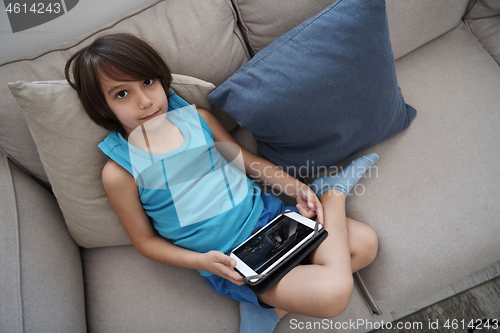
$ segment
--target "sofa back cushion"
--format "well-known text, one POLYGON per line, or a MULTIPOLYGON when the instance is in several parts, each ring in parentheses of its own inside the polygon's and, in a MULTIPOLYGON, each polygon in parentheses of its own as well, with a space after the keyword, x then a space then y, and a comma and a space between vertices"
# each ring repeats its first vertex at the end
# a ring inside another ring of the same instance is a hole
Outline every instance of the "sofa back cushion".
MULTIPOLYGON (((457 26, 465 12, 469 0, 414 0, 410 1, 392 0, 387 0, 387 9, 391 39, 395 57, 397 59, 457 26)), ((329 5, 335 2, 334 0, 297 0, 293 1, 287 0, 232 0, 238 14, 241 28, 244 34, 252 54, 261 50, 275 39, 307 19, 317 14, 329 5)))
POLYGON ((464 19, 478 19, 487 18, 500 15, 500 1, 496 0, 470 0, 467 8, 467 12, 464 19))
MULTIPOLYGON (((130 32, 150 42, 164 57, 173 73, 182 74, 198 78, 219 85, 249 59, 249 54, 236 21, 236 16, 230 0, 163 0, 148 6, 102 28, 80 37, 24 59, 8 62, 0 66, 0 120, 0 148, 20 166, 41 180, 48 181, 33 140, 20 108, 9 91, 7 82, 23 81, 64 80, 64 65, 71 55, 82 47, 91 43, 94 39, 103 34, 119 32, 130 32)), ((215 108, 213 112, 228 130, 235 127, 236 123, 221 111, 215 108)))
POLYGON ((466 14, 465 19, 469 28, 475 37, 480 41, 483 46, 492 56, 500 66, 500 1, 496 0, 471 0, 466 14))

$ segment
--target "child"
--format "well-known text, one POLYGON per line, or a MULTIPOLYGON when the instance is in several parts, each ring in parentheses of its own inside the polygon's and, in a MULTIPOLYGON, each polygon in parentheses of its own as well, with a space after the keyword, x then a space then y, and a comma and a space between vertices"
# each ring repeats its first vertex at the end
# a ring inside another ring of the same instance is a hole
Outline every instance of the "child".
POLYGON ((285 173, 281 168, 239 146, 212 114, 200 108, 195 109, 170 90, 171 74, 161 56, 145 42, 129 34, 114 34, 101 37, 72 56, 66 64, 65 75, 71 86, 76 89, 86 111, 92 120, 112 132, 99 146, 109 159, 102 171, 103 184, 109 200, 138 252, 148 258, 165 264, 198 269, 214 290, 241 302, 241 331, 271 332, 280 318, 289 311, 315 317, 329 318, 339 315, 348 306, 353 286, 352 273, 368 265, 375 257, 378 247, 376 234, 368 225, 345 217, 345 200, 349 192, 363 174, 378 158, 375 153, 356 159, 338 175, 318 179, 309 187, 285 173), (309 218, 316 218, 330 234, 310 256, 311 265, 298 265, 264 294, 257 296, 244 284, 241 277, 234 269, 235 261, 224 254, 249 237, 255 229, 264 225, 286 209, 292 209, 309 218), (236 160, 239 155, 248 174, 276 188, 286 188, 297 201, 296 207, 286 207, 278 197, 260 192, 257 186, 243 173, 227 168, 227 164, 236 160), (229 154, 216 146, 221 143, 238 148, 229 154), (154 228, 150 224, 148 217, 152 219, 154 228))

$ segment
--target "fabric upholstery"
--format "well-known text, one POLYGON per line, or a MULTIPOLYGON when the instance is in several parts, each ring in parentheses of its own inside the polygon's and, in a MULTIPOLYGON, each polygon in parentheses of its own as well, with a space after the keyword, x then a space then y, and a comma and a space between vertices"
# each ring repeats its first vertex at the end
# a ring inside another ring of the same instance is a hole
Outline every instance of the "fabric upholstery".
MULTIPOLYGON (((132 245, 127 246, 83 249, 82 254, 86 286, 88 327, 89 332, 116 333, 141 332, 146 330, 152 332, 173 332, 177 333, 206 332, 237 332, 239 323, 239 308, 237 302, 214 292, 203 278, 196 271, 164 265, 142 257, 132 245)), ((349 322, 350 318, 370 319, 373 314, 355 286, 348 309, 332 322, 349 322)), ((279 333, 289 332, 301 322, 317 322, 316 325, 322 324, 320 319, 289 313, 277 326, 274 332, 279 333)), ((346 330, 336 330, 335 327, 327 332, 345 332, 346 330)))
POLYGON ((22 313, 22 299, 20 293, 20 265, 19 242, 19 229, 16 205, 16 199, 7 157, 0 151, 0 185, 3 190, 0 193, 1 212, 0 217, 0 254, 1 265, 0 276, 0 300, 0 327, 2 331, 17 333, 23 332, 22 313))
POLYGON ((496 16, 479 19, 473 19, 467 20, 469 26, 471 30, 478 39, 482 44, 485 49, 489 52, 500 66, 500 15, 496 16))
POLYGON ((409 128, 399 136, 389 139, 370 149, 380 156, 370 177, 361 178, 359 192, 347 198, 347 216, 368 223, 378 233, 380 246, 376 261, 360 272, 365 284, 383 313, 401 309, 406 305, 498 260, 500 249, 498 245, 500 203, 500 176, 498 166, 500 162, 500 115, 498 107, 500 103, 500 68, 463 24, 453 30, 396 62, 399 83, 407 101, 419 109, 419 114, 409 128))
POLYGON ((465 19, 480 19, 500 15, 500 3, 496 0, 470 0, 465 17, 465 19))
POLYGON ((263 0, 232 0, 237 11, 241 30, 245 37, 249 46, 250 51, 253 55, 261 50, 277 38, 292 29, 296 26, 320 12, 328 6, 332 4, 336 0, 294 1, 293 4, 288 0, 277 0, 273 1, 263 0))
POLYGON ((314 173, 317 167, 330 166, 354 154, 396 134, 408 127, 416 112, 411 106, 406 105, 397 83, 393 54, 391 48, 384 1, 340 0, 317 15, 296 27, 270 44, 209 95, 209 101, 229 114, 244 128, 251 132, 258 141, 261 155, 284 169, 293 176, 303 177, 314 173))
POLYGON ((481 43, 485 49, 489 52, 500 66, 500 2, 495 0, 478 0, 470 2, 470 7, 465 17, 467 23, 473 34, 481 43))
MULTIPOLYGON (((21 106, 35 141, 47 174, 71 235, 80 246, 89 247, 130 244, 130 240, 117 216, 108 201, 102 184, 101 171, 107 159, 97 146, 111 132, 94 123, 86 114, 78 98, 75 90, 65 81, 40 81, 38 82, 17 82, 9 84, 14 95, 21 106)), ((207 94, 215 88, 213 84, 198 79, 174 75, 171 87, 181 96, 186 98, 191 103, 208 107, 207 94)))
MULTIPOLYGON (((38 153, 20 109, 15 100, 8 90, 7 82, 21 81, 64 80, 64 65, 71 55, 82 47, 89 44, 97 37, 102 34, 117 32, 127 32, 135 34, 150 42, 164 57, 173 73, 193 76, 218 85, 249 59, 249 55, 241 33, 236 23, 236 15, 229 0, 209 0, 201 2, 197 0, 164 0, 137 11, 130 15, 86 35, 56 46, 27 58, 0 65, 0 119, 0 147, 10 157, 38 178, 47 181, 38 153)), ((230 131, 237 124, 221 110, 213 109, 213 114, 220 119, 223 125, 230 131)))
MULTIPOLYGON (((387 0, 387 8, 390 32, 395 58, 397 59, 455 27, 459 24, 464 13, 468 0, 455 0, 437 1, 431 0, 413 1, 387 0)), ((248 41, 250 51, 254 54, 261 50, 275 39, 309 18, 315 15, 335 1, 333 0, 318 0, 314 1, 302 0, 276 0, 272 1, 264 0, 232 0, 238 14, 242 31, 248 41)))
POLYGON ((0 248, 0 332, 86 332, 84 289, 82 268, 79 249, 70 237, 55 199, 51 193, 6 158, 4 154, 0 153, 0 185, 2 189, 0 196, 1 209, 0 220, 1 239, 0 248))

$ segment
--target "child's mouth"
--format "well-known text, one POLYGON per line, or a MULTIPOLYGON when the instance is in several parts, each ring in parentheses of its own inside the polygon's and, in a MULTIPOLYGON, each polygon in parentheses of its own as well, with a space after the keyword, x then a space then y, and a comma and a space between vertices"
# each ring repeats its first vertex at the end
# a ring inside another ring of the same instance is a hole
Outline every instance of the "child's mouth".
POLYGON ((155 117, 159 114, 160 110, 157 111, 150 115, 145 117, 141 118, 141 120, 145 120, 146 121, 151 119, 155 117))

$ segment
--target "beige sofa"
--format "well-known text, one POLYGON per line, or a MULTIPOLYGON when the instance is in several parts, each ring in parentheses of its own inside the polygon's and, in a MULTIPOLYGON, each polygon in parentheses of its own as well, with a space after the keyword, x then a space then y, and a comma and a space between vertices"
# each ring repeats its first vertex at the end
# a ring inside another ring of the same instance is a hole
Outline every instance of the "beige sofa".
MULTIPOLYGON (((0 218, 0 332, 236 332, 239 324, 237 303, 214 293, 196 271, 162 265, 142 257, 137 253, 107 202, 99 177, 105 159, 95 145, 108 133, 92 125, 80 111, 74 92, 62 81, 64 64, 70 55, 102 33, 124 31, 133 33, 151 42, 169 62, 173 73, 186 75, 177 77, 177 87, 189 102, 204 105, 206 94, 225 80, 256 53, 286 31, 319 12, 334 1, 242 0, 167 0, 154 3, 100 29, 34 55, 0 65, 0 218)), ((375 176, 361 179, 363 194, 350 196, 347 202, 347 215, 371 225, 379 235, 380 248, 376 261, 355 275, 357 285, 347 311, 329 322, 290 313, 277 325, 276 332, 323 330, 326 326, 334 332, 351 332, 355 321, 360 332, 372 328, 367 322, 390 321, 498 275, 500 216, 499 172, 500 154, 500 5, 495 0, 413 0, 409 1, 387 0, 387 10, 399 84, 406 101, 418 110, 418 115, 407 130, 369 149, 380 155, 375 176)), ((256 142, 223 111, 213 107, 212 111, 235 137, 251 150, 256 151, 256 142)))

